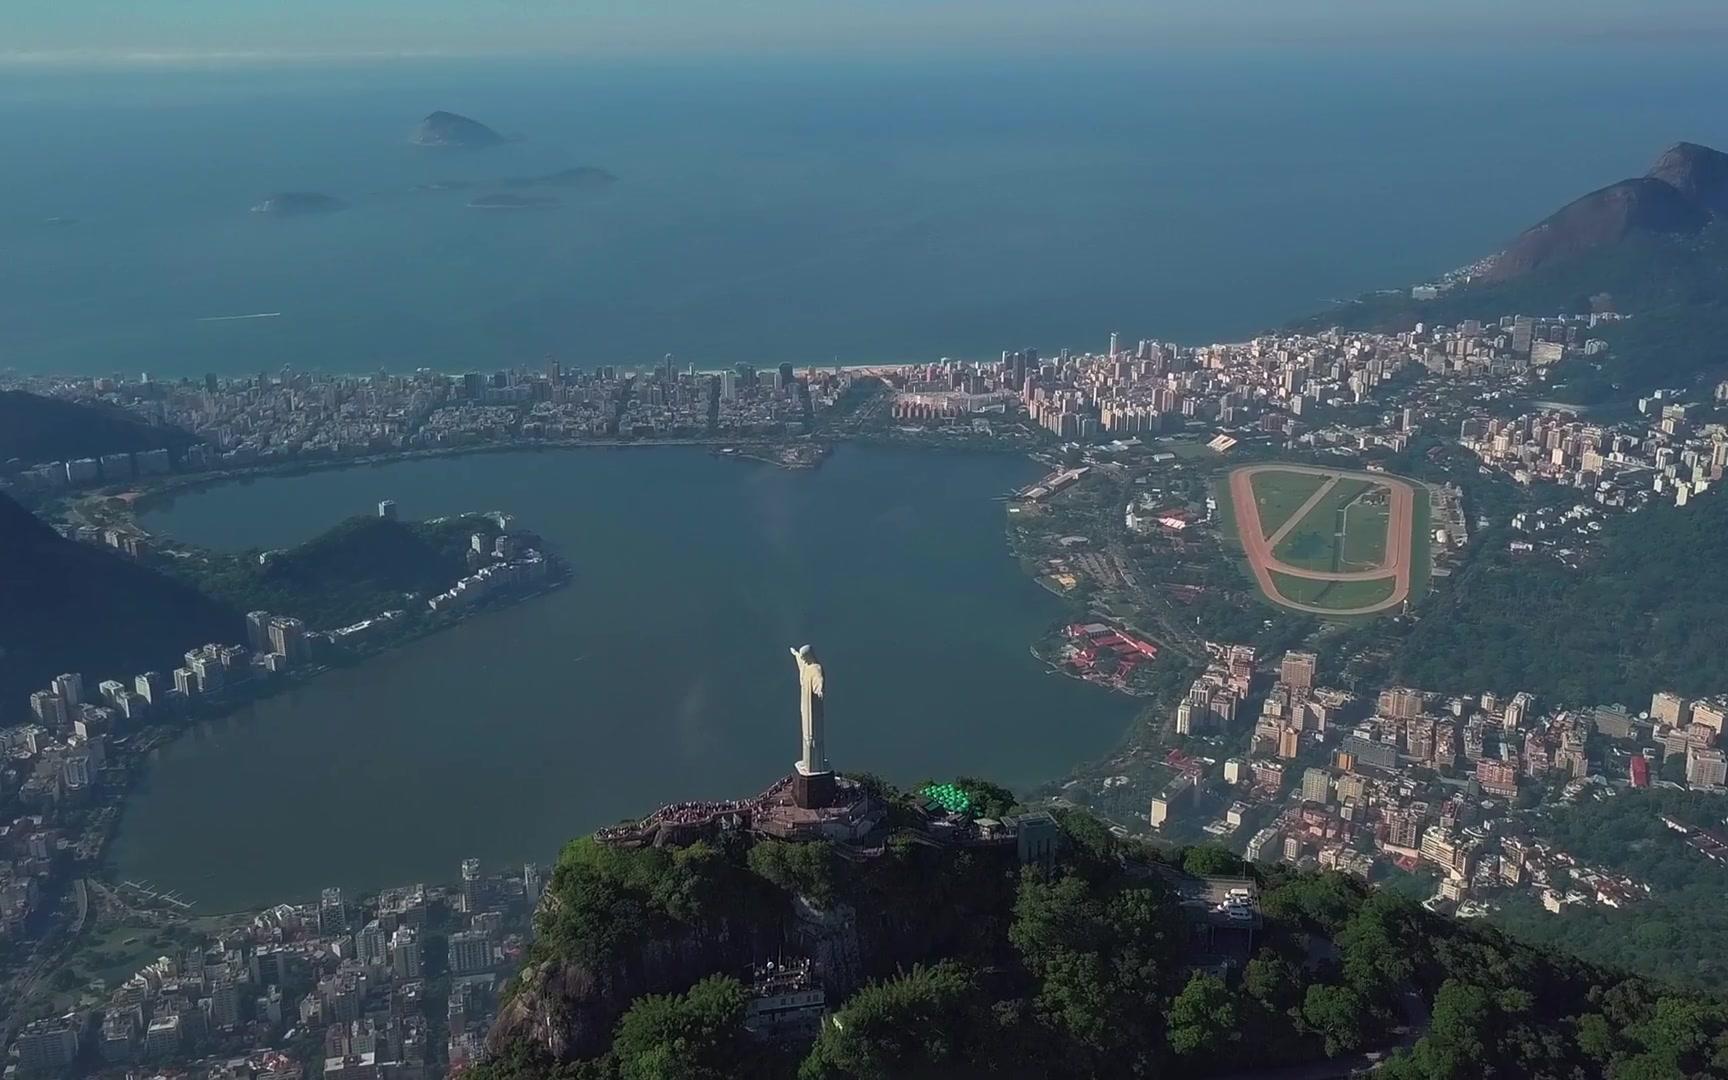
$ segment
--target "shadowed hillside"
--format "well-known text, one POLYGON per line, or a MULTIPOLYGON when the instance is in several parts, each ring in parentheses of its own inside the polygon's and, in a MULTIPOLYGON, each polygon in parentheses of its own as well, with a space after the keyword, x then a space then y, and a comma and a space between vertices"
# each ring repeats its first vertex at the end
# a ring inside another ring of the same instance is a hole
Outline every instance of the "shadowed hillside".
POLYGON ((19 721, 27 717, 27 695, 61 672, 82 671, 93 680, 177 667, 185 650, 210 641, 238 643, 246 639, 241 615, 184 584, 106 550, 67 540, 10 498, 0 494, 0 721, 19 721))
POLYGON ((164 448, 174 450, 201 440, 177 427, 151 425, 118 408, 70 402, 19 391, 0 391, 0 463, 16 458, 27 464, 164 448))

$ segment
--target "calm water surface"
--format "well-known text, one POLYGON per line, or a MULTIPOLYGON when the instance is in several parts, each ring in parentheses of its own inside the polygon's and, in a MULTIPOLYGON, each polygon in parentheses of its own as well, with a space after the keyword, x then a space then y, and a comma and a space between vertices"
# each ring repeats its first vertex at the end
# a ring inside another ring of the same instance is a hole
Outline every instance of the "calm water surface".
POLYGON ((198 729, 159 753, 128 810, 113 856, 118 872, 182 890, 210 910, 309 896, 326 883, 357 889, 455 877, 460 859, 474 855, 493 867, 550 857, 568 837, 674 798, 751 794, 788 770, 797 750, 796 682, 788 645, 815 642, 829 668, 831 755, 838 767, 879 771, 902 783, 968 772, 1022 785, 1058 776, 1118 740, 1135 709, 1131 700, 1043 672, 1026 648, 1063 609, 1019 572, 1003 541, 1003 507, 991 497, 1038 474, 1024 458, 934 454, 842 446, 820 471, 794 473, 681 448, 484 455, 270 479, 185 496, 146 519, 151 529, 224 548, 290 544, 390 496, 409 517, 504 507, 575 564, 574 584, 550 596, 489 614, 198 729))
POLYGON ((1645 169, 1662 148, 1680 139, 1728 145, 1728 65, 1706 47, 1413 41, 1358 48, 1174 48, 1131 56, 963 56, 813 63, 781 59, 632 64, 420 61, 357 67, 80 73, 0 68, 0 370, 172 376, 302 369, 496 369, 554 354, 568 364, 644 365, 670 351, 699 364, 909 360, 988 355, 1007 347, 1102 346, 1109 332, 1192 342, 1243 336, 1368 288, 1402 285, 1481 257, 1570 197, 1645 169), (622 177, 608 192, 565 192, 557 210, 512 213, 466 209, 471 192, 413 192, 415 184, 537 175, 582 164, 605 166, 622 177), (473 154, 410 147, 407 133, 434 108, 466 113, 524 140, 473 154), (276 190, 327 191, 352 204, 345 212, 288 221, 261 220, 247 208, 276 190), (263 312, 280 318, 206 323, 209 316, 263 312))

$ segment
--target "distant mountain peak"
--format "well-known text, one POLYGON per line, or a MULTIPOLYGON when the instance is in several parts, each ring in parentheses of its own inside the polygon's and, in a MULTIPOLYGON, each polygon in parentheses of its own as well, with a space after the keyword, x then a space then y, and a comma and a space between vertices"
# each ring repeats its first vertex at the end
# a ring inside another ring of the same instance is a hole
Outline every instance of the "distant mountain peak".
POLYGON ((420 146, 477 148, 493 146, 508 141, 501 134, 479 121, 451 112, 440 110, 431 113, 422 121, 410 140, 420 146))
POLYGON ((1715 215, 1728 215, 1728 154, 1700 144, 1680 141, 1660 156, 1647 176, 1667 183, 1688 199, 1715 215))
POLYGON ((1575 200, 1524 232, 1492 260, 1484 275, 1489 281, 1512 279, 1548 264, 1567 260, 1593 250, 1617 244, 1635 234, 1695 235, 1715 217, 1728 215, 1728 155, 1699 144, 1681 142, 1664 152, 1647 175, 1610 184, 1575 200))

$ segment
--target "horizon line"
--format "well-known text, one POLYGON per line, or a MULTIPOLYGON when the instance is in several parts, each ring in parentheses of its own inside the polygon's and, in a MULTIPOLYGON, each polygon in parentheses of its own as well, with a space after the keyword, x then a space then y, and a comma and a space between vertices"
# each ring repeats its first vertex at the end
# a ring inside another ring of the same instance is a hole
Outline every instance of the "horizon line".
MULTIPOLYGON (((1165 48, 1186 49, 1198 46, 1232 49, 1347 47, 1382 41, 1437 40, 1470 35, 1463 29, 1430 29, 1426 33, 1386 30, 1335 31, 1267 28, 1259 33, 1230 35, 1197 31, 1162 35, 1152 42, 1126 36, 1104 41, 1081 37, 1037 43, 951 38, 901 42, 887 40, 851 47, 825 41, 786 40, 728 47, 719 43, 618 42, 580 46, 528 46, 487 49, 414 48, 270 49, 215 47, 204 49, 142 48, 0 48, 0 70, 155 69, 190 67, 314 66, 397 61, 617 61, 776 58, 834 61, 838 57, 864 62, 964 53, 993 56, 1131 56, 1165 48)), ((1715 45, 1728 36, 1728 24, 1639 30, 1604 23, 1544 39, 1555 46, 1603 41, 1618 45, 1715 45)), ((1481 42, 1485 53, 1501 47, 1529 53, 1528 42, 1481 42)))

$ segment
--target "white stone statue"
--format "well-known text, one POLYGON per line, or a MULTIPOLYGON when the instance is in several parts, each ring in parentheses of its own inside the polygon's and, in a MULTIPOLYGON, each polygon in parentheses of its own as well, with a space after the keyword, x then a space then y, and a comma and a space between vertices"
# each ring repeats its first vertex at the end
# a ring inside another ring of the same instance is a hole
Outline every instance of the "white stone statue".
POLYGON ((800 685, 802 746, 800 759, 797 765, 798 771, 806 776, 829 771, 825 750, 824 725, 824 674, 822 665, 809 644, 789 649, 798 664, 800 685))

